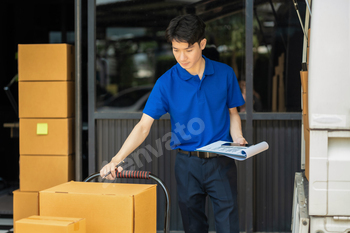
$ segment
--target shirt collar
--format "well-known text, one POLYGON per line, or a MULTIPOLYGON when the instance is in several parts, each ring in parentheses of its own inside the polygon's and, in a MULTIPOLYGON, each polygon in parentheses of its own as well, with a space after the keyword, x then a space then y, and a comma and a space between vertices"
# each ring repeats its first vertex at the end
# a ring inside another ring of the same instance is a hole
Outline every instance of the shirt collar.
MULTIPOLYGON (((205 69, 202 77, 210 75, 214 73, 214 70, 213 65, 211 60, 207 58, 203 55, 202 56, 205 60, 205 69)), ((197 75, 192 75, 187 71, 183 68, 181 66, 178 62, 176 65, 179 75, 179 77, 184 80, 188 80, 197 75)))

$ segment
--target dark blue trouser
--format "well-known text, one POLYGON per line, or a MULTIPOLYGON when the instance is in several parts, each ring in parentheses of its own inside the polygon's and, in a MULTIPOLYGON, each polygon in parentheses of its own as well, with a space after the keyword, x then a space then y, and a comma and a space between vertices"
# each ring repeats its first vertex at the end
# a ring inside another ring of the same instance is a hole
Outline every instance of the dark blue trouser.
POLYGON ((238 207, 237 202, 237 172, 234 160, 223 156, 213 158, 205 159, 200 158, 181 153, 177 153, 175 168, 175 174, 177 183, 178 201, 181 212, 184 229, 186 233, 207 233, 209 227, 205 213, 205 206, 206 196, 209 195, 213 205, 215 219, 216 233, 239 233, 238 207))

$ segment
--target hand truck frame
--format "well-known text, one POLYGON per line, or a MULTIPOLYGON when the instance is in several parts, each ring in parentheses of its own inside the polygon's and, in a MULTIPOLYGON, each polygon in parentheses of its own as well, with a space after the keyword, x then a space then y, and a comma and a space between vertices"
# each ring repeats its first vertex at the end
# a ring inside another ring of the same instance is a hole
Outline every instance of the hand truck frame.
MULTIPOLYGON (((170 226, 169 222, 170 216, 170 199, 169 192, 163 181, 159 178, 150 172, 148 171, 136 171, 124 170, 121 172, 116 172, 116 178, 122 178, 143 179, 151 179, 157 182, 162 188, 165 195, 166 201, 165 215, 164 226, 164 233, 169 233, 170 226)), ((84 180, 84 182, 88 182, 99 177, 100 177, 100 173, 94 173, 90 175, 84 180)))

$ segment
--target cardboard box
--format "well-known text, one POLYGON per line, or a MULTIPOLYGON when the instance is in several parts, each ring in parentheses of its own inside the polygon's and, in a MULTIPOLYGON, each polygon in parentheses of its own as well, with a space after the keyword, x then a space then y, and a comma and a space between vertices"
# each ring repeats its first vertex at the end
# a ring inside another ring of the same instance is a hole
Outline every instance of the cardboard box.
POLYGON ((300 71, 301 82, 302 86, 302 94, 303 108, 302 115, 304 127, 304 131, 305 149, 305 175, 308 180, 309 180, 309 163, 310 157, 309 159, 310 141, 310 135, 309 120, 309 116, 308 111, 309 113, 308 106, 308 71, 300 71))
POLYGON ((135 233, 156 232, 156 185, 138 184, 98 183, 80 182, 69 182, 46 190, 40 191, 40 212, 42 216, 75 217, 81 217, 86 219, 86 227, 88 233, 115 233, 119 232, 126 233, 135 233))
POLYGON ((75 83, 70 81, 54 81, 50 82, 19 82, 19 118, 65 118, 74 117, 75 98, 74 93, 75 87, 75 83))
POLYGON ((18 65, 19 81, 45 81, 49 80, 53 81, 57 81, 74 80, 75 72, 75 51, 74 46, 67 44, 18 44, 18 65))
POLYGON ((304 127, 304 132, 305 148, 305 175, 307 179, 308 180, 309 180, 310 166, 310 133, 309 129, 305 129, 304 127))
POLYGON ((30 217, 19 220, 15 222, 16 228, 16 233, 74 233, 86 233, 86 220, 82 218, 67 218, 57 217, 35 216, 30 216, 30 217))
POLYGON ((303 93, 302 92, 303 110, 302 115, 303 113, 303 118, 304 128, 309 130, 309 124, 308 115, 309 117, 308 110, 308 71, 300 71, 301 81, 303 93))
POLYGON ((68 155, 74 153, 74 118, 50 119, 38 119, 20 118, 20 128, 19 126, 20 133, 19 135, 20 139, 20 154, 31 155, 68 155))
MULTIPOLYGON (((39 193, 37 192, 27 192, 18 190, 14 190, 16 191, 13 191, 13 223, 20 219, 28 217, 34 215, 39 215, 39 193)), ((16 227, 14 223, 14 227, 15 233, 16 231, 16 227)))
POLYGON ((20 191, 39 191, 73 180, 74 180, 74 159, 72 155, 67 156, 45 155, 20 155, 20 191))

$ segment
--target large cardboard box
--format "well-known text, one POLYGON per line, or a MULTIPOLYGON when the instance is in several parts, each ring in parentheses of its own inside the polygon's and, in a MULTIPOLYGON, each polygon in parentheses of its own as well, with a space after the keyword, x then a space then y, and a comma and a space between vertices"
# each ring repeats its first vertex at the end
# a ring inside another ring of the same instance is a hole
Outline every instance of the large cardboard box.
MULTIPOLYGON (((28 217, 34 215, 39 215, 39 193, 37 192, 27 192, 18 190, 14 190, 16 191, 13 191, 13 223, 20 219, 28 217)), ((16 231, 16 227, 14 223, 14 227, 15 233, 16 231)))
POLYGON ((31 155, 68 155, 74 153, 74 118, 50 119, 38 119, 20 118, 20 125, 19 129, 20 131, 19 138, 20 136, 20 154, 31 155))
POLYGON ((18 65, 19 81, 44 81, 48 80, 55 81, 74 80, 75 72, 75 53, 74 46, 67 44, 18 44, 18 65))
POLYGON ((82 218, 67 218, 57 217, 35 216, 30 216, 30 217, 19 220, 15 222, 16 228, 16 233, 86 233, 86 220, 82 218))
POLYGON ((20 191, 39 191, 73 180, 74 180, 74 164, 73 155, 66 156, 46 155, 20 155, 20 191))
POLYGON ((75 98, 74 95, 75 83, 71 81, 44 81, 40 82, 19 82, 19 118, 61 118, 74 117, 75 98))
POLYGON ((86 218, 87 233, 115 233, 119 232, 126 233, 151 233, 156 232, 156 185, 138 184, 99 183, 79 182, 69 182, 46 190, 40 191, 40 214, 44 216, 73 217, 79 217, 86 218))

